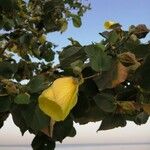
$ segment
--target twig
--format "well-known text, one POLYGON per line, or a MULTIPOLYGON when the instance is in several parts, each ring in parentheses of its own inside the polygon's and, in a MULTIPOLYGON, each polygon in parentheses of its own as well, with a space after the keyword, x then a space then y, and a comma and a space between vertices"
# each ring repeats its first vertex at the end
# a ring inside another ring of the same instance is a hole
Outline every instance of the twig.
POLYGON ((101 72, 99 72, 95 74, 88 77, 82 78, 85 80, 97 77, 101 75, 101 72))
POLYGON ((56 122, 52 119, 51 118, 50 123, 49 134, 52 139, 53 134, 54 126, 56 122))
POLYGON ((0 55, 2 55, 7 48, 12 44, 12 42, 8 42, 4 47, 5 48, 0 49, 0 55))
POLYGON ((108 39, 105 35, 100 32, 99 34, 104 38, 107 40, 108 40, 108 39))
POLYGON ((123 46, 124 43, 128 41, 128 40, 132 34, 129 34, 117 47, 114 48, 117 49, 123 46))

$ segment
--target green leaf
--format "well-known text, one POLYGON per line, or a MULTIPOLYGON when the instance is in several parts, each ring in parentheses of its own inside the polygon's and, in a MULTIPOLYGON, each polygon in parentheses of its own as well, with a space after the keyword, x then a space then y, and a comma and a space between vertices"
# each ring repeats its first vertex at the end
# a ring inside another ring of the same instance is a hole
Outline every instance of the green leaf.
POLYGON ((112 63, 112 58, 105 53, 103 47, 103 45, 99 45, 101 44, 97 45, 90 45, 84 48, 86 53, 87 53, 87 55, 90 59, 90 63, 92 68, 96 71, 107 71, 110 67, 112 63))
POLYGON ((103 119, 101 123, 100 128, 99 127, 98 131, 103 130, 107 130, 112 129, 118 127, 122 127, 126 126, 126 122, 125 118, 121 115, 117 114, 109 116, 108 116, 103 119))
POLYGON ((45 80, 44 77, 40 76, 37 76, 32 79, 30 81, 27 85, 27 89, 31 92, 29 93, 36 93, 42 91, 45 87, 47 85, 44 84, 45 80))
POLYGON ((22 134, 23 136, 24 134, 29 128, 26 124, 25 120, 22 114, 22 110, 24 110, 24 106, 22 105, 13 105, 13 107, 12 107, 10 112, 11 112, 14 124, 18 127, 19 127, 22 134))
POLYGON ((138 101, 143 104, 143 103, 150 104, 150 93, 143 93, 138 96, 138 101))
POLYGON ((53 133, 53 138, 58 141, 62 142, 62 141, 65 137, 70 136, 70 134, 73 130, 73 119, 72 121, 71 117, 67 117, 64 121, 58 122, 55 123, 53 133))
POLYGON ((48 42, 47 42, 39 48, 40 52, 40 57, 37 58, 43 58, 45 61, 50 62, 48 61, 53 61, 55 54, 55 53, 52 49, 52 43, 48 42))
POLYGON ((50 32, 59 31, 60 31, 61 27, 60 22, 59 24, 59 19, 63 18, 64 14, 63 16, 64 6, 64 2, 59 0, 54 0, 56 1, 47 1, 41 2, 43 3, 38 6, 40 7, 42 11, 41 13, 43 14, 39 16, 42 16, 41 21, 39 25, 39 29, 43 29, 43 26, 45 30, 46 28, 46 33, 50 32))
POLYGON ((134 122, 138 125, 144 124, 148 121, 149 115, 147 113, 143 112, 139 113, 134 119, 134 122))
POLYGON ((116 43, 119 38, 118 33, 117 35, 116 31, 112 31, 112 33, 111 31, 108 37, 108 41, 113 44, 116 43))
POLYGON ((12 103, 10 97, 8 96, 0 96, 0 112, 4 112, 9 111, 10 107, 12 103))
POLYGON ((145 59, 143 65, 140 66, 137 70, 136 74, 135 75, 135 79, 142 89, 147 90, 145 91, 150 91, 150 66, 149 68, 150 64, 150 55, 148 55, 145 59))
POLYGON ((86 92, 86 96, 93 97, 99 92, 97 87, 95 83, 92 79, 87 79, 89 80, 85 80, 84 82, 80 87, 80 91, 84 92, 85 94, 86 92))
POLYGON ((44 114, 39 108, 37 105, 31 103, 22 110, 22 116, 23 116, 26 123, 28 127, 30 127, 32 129, 37 130, 37 131, 42 129, 48 126, 49 124, 49 117, 44 114))
POLYGON ((72 19, 73 23, 74 26, 78 28, 79 27, 81 26, 82 22, 81 21, 81 17, 76 15, 73 15, 72 19))
POLYGON ((126 80, 128 75, 128 71, 127 68, 118 61, 117 62, 114 58, 113 64, 112 62, 110 69, 108 71, 102 72, 102 74, 94 79, 94 80, 98 87, 100 91, 101 91, 108 88, 112 88, 118 86, 118 85, 126 80))
POLYGON ((76 134, 76 130, 73 126, 73 129, 72 127, 68 136, 70 137, 74 137, 76 134))
POLYGON ((67 39, 71 42, 72 46, 81 47, 82 45, 78 42, 80 41, 74 40, 72 37, 67 39))
POLYGON ((14 26, 14 20, 12 19, 6 18, 8 17, 3 16, 4 24, 4 26, 3 26, 6 31, 7 31, 11 30, 14 26))
POLYGON ((89 100, 86 95, 85 93, 80 91, 78 96, 78 100, 76 105, 73 109, 72 112, 75 118, 81 117, 85 115, 83 114, 88 111, 86 110, 90 109, 88 108, 90 107, 89 100))
POLYGON ((136 87, 133 87, 135 86, 131 84, 126 87, 128 88, 123 87, 126 85, 126 81, 124 86, 124 84, 121 85, 121 84, 115 88, 117 94, 116 99, 119 101, 127 101, 131 100, 132 101, 133 99, 137 99, 134 97, 137 96, 137 91, 136 87))
POLYGON ((101 121, 104 117, 105 116, 104 112, 99 109, 98 107, 94 106, 92 107, 88 108, 90 109, 85 109, 88 110, 81 115, 83 116, 79 116, 75 118, 75 122, 80 124, 81 125, 86 124, 90 122, 94 122, 101 121))
POLYGON ((0 16, 0 31, 2 29, 4 25, 3 16, 0 16))
POLYGON ((61 33, 62 33, 67 30, 68 24, 67 20, 63 18, 63 19, 60 20, 61 26, 61 30, 60 28, 61 33))
POLYGON ((84 51, 81 46, 67 46, 67 48, 66 46, 60 54, 59 57, 60 63, 62 67, 62 68, 66 68, 71 67, 70 64, 78 60, 84 61, 85 59, 86 61, 86 55, 84 51))
POLYGON ((37 134, 34 138, 32 142, 32 146, 33 150, 54 150, 55 148, 55 142, 50 139, 49 137, 44 134, 40 133, 41 134, 37 134))
POLYGON ((85 78, 93 75, 94 74, 98 73, 95 71, 88 65, 88 66, 84 68, 82 72, 83 78, 85 78))
POLYGON ((11 78, 13 75, 17 70, 17 64, 16 63, 12 63, 5 61, 1 62, 0 63, 0 76, 4 76, 6 78, 11 78))
POLYGON ((3 7, 1 8, 6 9, 10 11, 10 9, 14 9, 14 11, 17 7, 17 1, 15 0, 0 0, 0 7, 3 7))
POLYGON ((0 128, 3 127, 4 123, 4 122, 8 117, 9 116, 9 112, 0 112, 0 128))
POLYGON ((87 97, 86 92, 85 93, 81 92, 80 92, 78 97, 78 101, 76 105, 73 109, 72 111, 73 117, 75 122, 81 124, 85 124, 89 122, 94 122, 99 121, 103 119, 105 115, 103 111, 95 104, 93 99, 87 97))
POLYGON ((129 43, 127 42, 123 45, 125 45, 125 51, 128 50, 129 50, 136 55, 137 58, 143 58, 147 55, 150 54, 150 44, 143 44, 141 43, 139 44, 131 42, 129 43))
POLYGON ((30 95, 27 93, 22 93, 18 95, 17 95, 14 100, 15 103, 18 104, 29 104, 30 102, 30 95))
MULTIPOLYGON (((28 50, 32 41, 33 35, 31 33, 24 33, 22 36, 20 36, 19 41, 22 46, 25 50, 28 50)), ((24 53, 26 53, 26 51, 24 53)), ((23 51, 22 51, 23 52, 23 51)))
POLYGON ((24 79, 31 79, 33 76, 34 72, 37 68, 38 67, 38 63, 34 63, 33 61, 33 63, 29 63, 23 60, 20 60, 18 63, 18 69, 14 76, 17 81, 20 81, 24 79))
POLYGON ((42 53, 41 57, 45 59, 44 60, 48 62, 53 60, 54 58, 55 53, 51 50, 48 50, 44 49, 46 50, 42 53))
POLYGON ((83 61, 79 60, 76 61, 70 64, 72 65, 70 65, 72 68, 74 73, 78 75, 81 74, 84 64, 83 61))
POLYGON ((103 94, 97 94, 94 98, 95 101, 98 107, 102 110, 106 112, 114 112, 116 110, 117 106, 115 102, 115 100, 113 96, 107 94, 101 93, 103 94))

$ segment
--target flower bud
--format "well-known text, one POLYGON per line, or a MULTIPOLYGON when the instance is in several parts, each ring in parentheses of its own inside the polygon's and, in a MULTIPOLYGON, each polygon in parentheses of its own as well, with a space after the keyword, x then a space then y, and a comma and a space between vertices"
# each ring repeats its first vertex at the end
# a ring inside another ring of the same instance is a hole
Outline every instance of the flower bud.
POLYGON ((51 117, 51 119, 55 120, 56 121, 61 121, 65 119, 68 115, 73 107, 76 105, 77 101, 77 96, 79 84, 77 79, 72 77, 64 77, 56 79, 50 87, 42 92, 42 94, 40 95, 38 100, 40 109, 46 114, 51 117))
POLYGON ((108 30, 111 29, 113 29, 111 28, 118 23, 111 21, 106 21, 104 24, 104 28, 108 30))

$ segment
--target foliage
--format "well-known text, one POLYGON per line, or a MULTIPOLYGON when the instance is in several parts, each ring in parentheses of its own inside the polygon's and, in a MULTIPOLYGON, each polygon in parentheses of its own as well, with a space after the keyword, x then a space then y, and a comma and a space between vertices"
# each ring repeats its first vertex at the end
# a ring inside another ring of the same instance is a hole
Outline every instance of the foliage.
POLYGON ((15 125, 19 127, 23 135, 27 130, 35 135, 32 145, 34 150, 53 150, 55 147, 55 142, 58 141, 62 142, 64 138, 68 136, 73 137, 76 133, 73 123, 85 124, 89 122, 101 121, 100 126, 98 130, 105 130, 112 129, 116 127, 124 127, 127 121, 133 121, 138 125, 147 123, 150 113, 150 50, 150 43, 142 43, 141 39, 146 37, 149 31, 146 26, 142 24, 135 26, 131 26, 128 31, 123 30, 119 23, 108 24, 110 30, 99 33, 104 39, 98 43, 94 43, 83 46, 77 41, 70 39, 71 44, 63 49, 59 56, 59 60, 60 64, 54 65, 55 52, 54 51, 55 45, 46 39, 46 34, 56 31, 63 32, 67 29, 68 21, 72 20, 74 27, 81 27, 81 18, 85 12, 90 7, 83 5, 79 0, 25 0, 0 0, 0 127, 2 127, 5 120, 11 113, 15 125), (84 81, 79 87, 77 104, 70 112, 67 118, 63 121, 55 122, 40 109, 38 103, 39 95, 53 83, 53 81, 63 76, 72 76, 84 81))

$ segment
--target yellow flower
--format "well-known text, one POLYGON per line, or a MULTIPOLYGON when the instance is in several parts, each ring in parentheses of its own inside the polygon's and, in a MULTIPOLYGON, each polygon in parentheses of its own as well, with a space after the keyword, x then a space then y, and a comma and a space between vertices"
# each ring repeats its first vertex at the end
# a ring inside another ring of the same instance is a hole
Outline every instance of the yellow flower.
POLYGON ((104 28, 108 30, 111 29, 113 29, 113 26, 117 24, 118 24, 118 23, 111 21, 106 21, 104 24, 104 28))
POLYGON ((78 91, 79 83, 77 79, 72 77, 64 77, 56 79, 50 87, 42 92, 42 94, 40 95, 38 100, 40 109, 46 114, 52 118, 53 120, 57 121, 61 121, 65 119, 69 113, 72 108, 76 105, 77 101, 77 95, 78 91))

